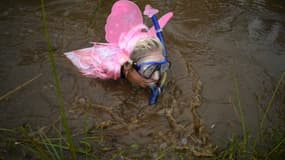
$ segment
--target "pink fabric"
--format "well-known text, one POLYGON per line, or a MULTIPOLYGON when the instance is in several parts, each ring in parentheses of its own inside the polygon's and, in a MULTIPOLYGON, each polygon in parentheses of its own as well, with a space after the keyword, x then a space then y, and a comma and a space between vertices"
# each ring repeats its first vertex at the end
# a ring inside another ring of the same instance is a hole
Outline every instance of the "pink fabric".
POLYGON ((113 5, 111 14, 108 16, 107 21, 105 27, 106 34, 105 37, 108 43, 118 43, 121 34, 124 33, 128 32, 131 28, 140 24, 143 24, 143 19, 140 10, 136 4, 130 1, 126 0, 119 0, 113 5))
POLYGON ((129 56, 119 48, 116 46, 108 44, 94 44, 94 46, 92 47, 82 49, 65 53, 64 53, 79 70, 83 75, 94 78, 108 79, 110 78, 114 79, 118 79, 120 75, 120 71, 121 65, 127 61, 129 56))
POLYGON ((154 36, 147 32, 142 32, 142 30, 144 30, 148 31, 148 27, 143 24, 141 24, 134 27, 127 32, 126 33, 122 33, 120 37, 119 42, 118 44, 120 48, 124 49, 126 52, 131 53, 132 49, 133 50, 138 39, 154 36))
MULTIPOLYGON (((149 30, 147 26, 143 24, 142 14, 140 10, 136 4, 128 0, 119 0, 113 4, 111 14, 108 16, 105 28, 106 33, 105 37, 108 43, 100 43, 94 42, 92 47, 81 49, 74 51, 64 53, 79 70, 83 75, 90 77, 104 79, 118 79, 120 75, 120 70, 122 65, 129 60, 130 55, 136 44, 138 40, 139 40, 156 35, 153 27, 149 30), (145 30, 146 32, 141 31, 145 30)), ((172 17, 174 13, 170 12, 162 17, 159 21, 162 29, 172 17)), ((146 5, 152 10, 151 13, 154 9, 150 5, 146 5)))
POLYGON ((154 15, 158 13, 159 11, 158 10, 153 8, 149 5, 149 4, 145 6, 144 15, 146 15, 150 18, 154 15))
MULTIPOLYGON (((167 13, 161 17, 158 21, 159 24, 161 29, 165 27, 165 26, 168 22, 173 16, 173 12, 169 12, 167 13)), ((152 26, 148 32, 150 33, 148 34, 155 35, 156 35, 156 32, 154 26, 152 26)))

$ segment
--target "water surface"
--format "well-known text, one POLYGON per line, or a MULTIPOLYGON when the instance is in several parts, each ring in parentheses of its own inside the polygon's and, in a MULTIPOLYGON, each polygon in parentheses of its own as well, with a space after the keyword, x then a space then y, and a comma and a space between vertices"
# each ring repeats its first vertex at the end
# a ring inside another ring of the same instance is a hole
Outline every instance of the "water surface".
MULTIPOLYGON (((168 146, 174 146, 178 147, 192 145, 202 147, 206 147, 210 140, 216 144, 225 144, 234 132, 238 135, 241 131, 238 114, 232 107, 236 102, 234 79, 238 82, 241 99, 247 125, 251 127, 251 132, 255 132, 260 114, 257 104, 263 104, 268 100, 277 81, 285 70, 285 5, 283 1, 249 0, 219 0, 211 1, 207 0, 197 1, 175 0, 155 1, 148 0, 136 1, 142 10, 147 3, 160 10, 159 16, 169 11, 173 11, 175 16, 163 31, 172 65, 164 93, 160 98, 158 104, 150 108, 147 104, 149 93, 145 90, 134 87, 124 80, 115 81, 111 80, 105 81, 83 77, 63 55, 64 52, 90 46, 89 42, 94 41, 104 42, 104 30, 105 20, 109 13, 114 1, 68 0, 47 1, 46 7, 48 27, 52 41, 52 46, 58 70, 65 107, 68 114, 70 125, 74 135, 82 135, 87 114, 88 125, 91 135, 98 136, 102 133, 104 138, 103 144, 112 148, 134 144, 138 144, 146 148, 146 152, 158 148, 162 149, 168 146)), ((34 128, 39 128, 56 124, 59 116, 59 108, 55 91, 41 19, 41 10, 39 1, 1 1, 0 14, 1 28, 0 49, 0 94, 2 95, 38 75, 42 76, 0 103, 0 128, 13 128, 29 124, 34 128)), ((284 100, 281 95, 278 100, 284 108, 284 100)), ((150 24, 150 20, 145 17, 146 24, 150 24)))

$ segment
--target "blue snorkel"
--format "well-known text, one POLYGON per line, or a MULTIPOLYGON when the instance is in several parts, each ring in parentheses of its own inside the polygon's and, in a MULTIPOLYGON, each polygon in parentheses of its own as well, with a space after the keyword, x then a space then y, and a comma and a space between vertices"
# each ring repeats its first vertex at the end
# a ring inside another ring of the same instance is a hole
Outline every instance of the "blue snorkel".
MULTIPOLYGON (((163 48, 163 56, 165 57, 165 61, 169 61, 167 59, 167 54, 165 42, 163 37, 162 30, 160 27, 156 14, 158 13, 158 10, 151 8, 151 6, 147 6, 146 7, 145 12, 147 8, 148 7, 149 7, 151 11, 152 12, 146 13, 146 11, 144 14, 150 17, 152 20, 156 33, 157 36, 162 44, 163 48)), ((163 87, 164 84, 167 77, 167 75, 166 71, 168 68, 162 73, 162 74, 158 84, 154 84, 148 87, 151 89, 151 94, 149 100, 149 105, 152 105, 156 103, 158 98, 158 97, 162 91, 163 87)))
MULTIPOLYGON (((157 19, 157 16, 155 15, 154 14, 151 18, 156 31, 156 34, 162 44, 163 48, 163 54, 166 60, 167 60, 167 53, 165 44, 162 32, 162 29, 161 29, 157 19)), ((158 97, 162 91, 163 85, 161 82, 159 85, 155 85, 151 86, 150 85, 151 93, 149 100, 149 105, 151 105, 155 104, 158 98, 158 97)), ((162 74, 164 75, 167 73, 165 72, 162 74)))
POLYGON ((158 22, 157 16, 155 15, 154 14, 151 18, 156 31, 156 34, 163 46, 163 54, 166 59, 167 54, 166 47, 163 36, 162 31, 158 22))

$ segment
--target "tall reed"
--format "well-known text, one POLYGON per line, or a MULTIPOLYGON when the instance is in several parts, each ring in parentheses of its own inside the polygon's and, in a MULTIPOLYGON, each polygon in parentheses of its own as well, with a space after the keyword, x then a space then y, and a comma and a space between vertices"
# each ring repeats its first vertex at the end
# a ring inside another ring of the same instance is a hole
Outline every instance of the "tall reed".
POLYGON ((272 155, 279 159, 284 157, 280 157, 284 152, 285 141, 284 128, 279 129, 279 128, 274 131, 270 132, 271 137, 267 138, 270 142, 270 144, 264 144, 267 142, 262 141, 258 141, 259 139, 263 140, 263 136, 268 135, 268 133, 264 131, 264 124, 270 110, 280 87, 283 80, 284 82, 285 72, 283 72, 280 79, 275 87, 272 95, 269 101, 265 106, 265 110, 262 116, 262 118, 259 122, 259 131, 256 136, 250 136, 247 131, 246 125, 245 124, 244 113, 242 109, 240 96, 238 82, 234 76, 235 89, 235 93, 237 101, 238 116, 239 116, 243 133, 243 139, 239 139, 237 136, 233 136, 229 142, 227 147, 217 155, 218 156, 213 158, 219 160, 221 159, 225 160, 246 159, 270 159, 272 155), (275 140, 272 139, 273 136, 275 140), (283 146, 283 151, 282 149, 283 146))
MULTIPOLYGON (((51 44, 51 40, 49 34, 47 24, 45 6, 45 2, 46 1, 42 0, 41 1, 42 20, 44 30, 45 38, 47 43, 49 56, 49 60, 51 65, 53 76, 55 84, 58 101, 60 108, 60 114, 61 120, 68 145, 72 155, 72 159, 76 159, 75 148, 74 144, 73 143, 70 129, 68 125, 67 118, 64 107, 63 102, 62 94, 61 93, 60 84, 57 72, 56 63, 55 65, 54 55, 51 44)), ((61 149, 61 153, 63 154, 62 151, 61 149)))
POLYGON ((239 115, 241 123, 243 134, 243 142, 245 147, 247 147, 248 139, 247 131, 245 122, 244 117, 244 113, 242 109, 240 97, 239 91, 239 87, 238 82, 235 76, 234 80, 235 84, 235 91, 238 105, 237 106, 239 113, 239 115))
MULTIPOLYGON (((280 87, 281 83, 284 79, 285 75, 285 72, 283 72, 283 75, 282 73, 281 77, 278 82, 270 99, 267 105, 266 104, 265 112, 259 125, 259 128, 260 132, 263 132, 264 123, 269 111, 271 108, 272 104, 274 100, 278 90, 280 87)), ((256 138, 253 146, 255 147, 257 143, 258 137, 258 135, 256 138)), ((263 139, 262 135, 262 133, 260 138, 259 136, 259 138, 263 139)))

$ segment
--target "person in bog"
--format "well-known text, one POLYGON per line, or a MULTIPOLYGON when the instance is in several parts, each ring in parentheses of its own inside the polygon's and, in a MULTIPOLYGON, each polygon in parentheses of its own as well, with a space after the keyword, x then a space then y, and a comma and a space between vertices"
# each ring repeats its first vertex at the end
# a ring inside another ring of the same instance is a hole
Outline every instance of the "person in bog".
POLYGON ((156 103, 158 96, 161 92, 167 75, 167 71, 170 67, 170 63, 167 58, 167 54, 164 39, 163 41, 162 29, 173 16, 173 12, 169 12, 157 20, 156 15, 159 11, 153 8, 149 5, 145 6, 144 14, 152 19, 154 26, 149 28, 144 24, 142 14, 138 6, 134 2, 127 0, 118 0, 113 5, 112 10, 106 21, 105 30, 105 37, 107 43, 93 42, 91 47, 86 48, 64 53, 67 58, 77 67, 82 74, 88 77, 104 79, 112 79, 125 78, 131 83, 144 88, 150 88, 151 94, 149 100, 149 104, 151 105, 156 103))

